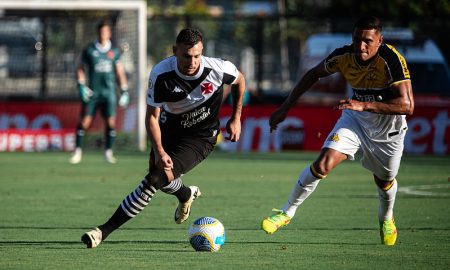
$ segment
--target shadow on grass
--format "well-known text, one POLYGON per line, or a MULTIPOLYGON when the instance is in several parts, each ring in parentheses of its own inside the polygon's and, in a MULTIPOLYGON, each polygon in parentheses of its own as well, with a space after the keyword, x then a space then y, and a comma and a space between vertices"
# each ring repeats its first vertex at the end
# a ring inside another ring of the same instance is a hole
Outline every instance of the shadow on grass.
MULTIPOLYGON (((60 248, 69 249, 76 249, 85 248, 84 244, 79 241, 0 241, 0 248, 16 246, 39 247, 47 249, 62 249, 60 248), (64 247, 57 247, 62 246, 64 247)), ((227 241, 225 245, 234 245, 238 246, 247 245, 266 245, 271 244, 294 245, 349 245, 372 246, 379 245, 375 243, 362 243, 333 241, 315 242, 305 242, 285 241, 279 240, 281 241, 227 241)), ((105 241, 101 246, 106 248, 112 245, 135 245, 136 247, 140 246, 163 245, 184 245, 189 248, 189 241, 166 241, 140 240, 136 241, 132 240, 114 240, 110 241, 105 241)), ((150 249, 146 248, 145 250, 164 252, 190 252, 194 250, 176 249, 171 248, 165 249, 150 249)), ((140 249, 132 249, 135 251, 140 249)), ((127 251, 131 251, 128 248, 127 251)))
MULTIPOLYGON (((0 226, 0 230, 5 230, 9 229, 22 230, 20 229, 27 230, 79 230, 84 231, 92 228, 83 227, 57 226, 52 227, 48 226, 0 226)), ((283 231, 378 231, 378 228, 371 227, 363 228, 353 227, 355 228, 325 227, 316 227, 312 228, 303 228, 297 229, 283 228, 283 231)), ((120 228, 121 231, 184 231, 188 228, 172 228, 150 227, 135 227, 131 228, 120 228)), ((402 230, 425 231, 435 230, 436 231, 450 231, 450 227, 446 228, 420 227, 401 227, 402 230)), ((227 231, 261 231, 261 228, 249 227, 247 228, 227 228, 227 231)))
MULTIPOLYGON (((135 245, 135 248, 128 248, 122 251, 141 251, 164 252, 196 252, 190 248, 188 241, 161 241, 141 240, 137 241, 129 240, 116 240, 114 241, 105 241, 102 245, 103 249, 107 249, 109 247, 120 245, 135 245), (148 246, 155 245, 157 244, 162 245, 171 245, 166 249, 156 249, 148 248, 148 246), (182 249, 173 246, 175 245, 177 246, 181 245, 185 245, 187 249, 182 249), (142 246, 146 246, 146 248, 142 248, 142 246)), ((29 247, 47 249, 53 249, 57 250, 66 249, 77 250, 82 249, 86 249, 85 244, 80 241, 0 241, 0 248, 25 247, 29 247)), ((113 251, 117 251, 116 249, 113 251)))

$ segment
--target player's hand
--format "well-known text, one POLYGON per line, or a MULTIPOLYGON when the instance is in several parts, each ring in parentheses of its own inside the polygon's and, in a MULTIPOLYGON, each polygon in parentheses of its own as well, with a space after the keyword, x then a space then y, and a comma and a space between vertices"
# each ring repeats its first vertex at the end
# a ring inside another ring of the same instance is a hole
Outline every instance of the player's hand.
POLYGON ((160 168, 166 171, 171 171, 173 168, 173 162, 171 158, 168 154, 164 152, 160 155, 157 155, 156 160, 156 165, 160 168))
POLYGON ((78 85, 80 96, 83 102, 87 103, 89 101, 93 94, 93 91, 88 87, 84 84, 80 83, 78 83, 78 85))
POLYGON ((128 91, 123 91, 122 89, 121 95, 119 99, 118 104, 121 108, 126 108, 128 106, 130 98, 129 97, 128 91))
POLYGON ((284 121, 287 115, 287 111, 281 108, 276 109, 271 115, 269 122, 270 128, 270 132, 277 129, 278 124, 284 121))
POLYGON ((339 100, 338 105, 337 105, 333 108, 337 110, 342 110, 347 109, 357 111, 364 111, 364 102, 358 101, 359 100, 347 99, 341 99, 343 100, 339 100))
POLYGON ((224 138, 231 141, 231 142, 235 142, 239 141, 241 132, 241 124, 240 120, 235 120, 229 119, 226 125, 226 129, 228 134, 228 136, 224 138))

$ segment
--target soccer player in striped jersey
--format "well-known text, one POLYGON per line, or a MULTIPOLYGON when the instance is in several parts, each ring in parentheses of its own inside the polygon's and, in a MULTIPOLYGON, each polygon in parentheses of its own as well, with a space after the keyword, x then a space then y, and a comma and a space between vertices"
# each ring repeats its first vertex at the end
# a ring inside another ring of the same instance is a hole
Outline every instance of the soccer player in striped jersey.
POLYGON ((203 56, 203 40, 201 32, 196 29, 188 28, 182 30, 178 35, 173 50, 174 55, 165 59, 153 67, 149 77, 147 101, 146 124, 147 132, 152 145, 149 162, 149 171, 137 188, 126 197, 115 212, 107 222, 83 234, 82 241, 90 248, 96 247, 112 232, 142 211, 148 204, 158 190, 176 196, 179 202, 174 215, 175 222, 179 224, 184 222, 189 216, 192 203, 201 193, 197 186, 185 186, 180 178, 201 162, 213 151, 219 132, 219 112, 223 97, 223 88, 224 84, 232 85, 233 105, 232 114, 226 125, 228 135, 227 139, 233 142, 239 141, 241 131, 241 116, 243 97, 245 90, 245 79, 241 72, 230 62, 222 59, 203 56))
POLYGON ((357 150, 362 152, 361 164, 372 173, 378 189, 380 204, 378 214, 380 228, 381 242, 386 245, 394 245, 397 237, 397 231, 394 221, 393 211, 397 187, 396 175, 397 175, 404 145, 404 138, 407 128, 405 116, 413 114, 414 102, 409 72, 405 59, 393 46, 383 43, 381 20, 372 16, 364 16, 356 22, 353 31, 353 44, 336 49, 323 61, 306 73, 279 108, 272 113, 269 124, 272 132, 285 119, 290 108, 295 105, 299 97, 321 78, 340 71, 353 89, 353 97, 339 102, 335 109, 342 110, 342 115, 327 138, 317 159, 301 173, 288 200, 281 210, 274 209, 277 213, 262 220, 262 229, 270 234, 289 224, 299 206, 315 189, 319 182, 344 160, 353 160, 357 150))

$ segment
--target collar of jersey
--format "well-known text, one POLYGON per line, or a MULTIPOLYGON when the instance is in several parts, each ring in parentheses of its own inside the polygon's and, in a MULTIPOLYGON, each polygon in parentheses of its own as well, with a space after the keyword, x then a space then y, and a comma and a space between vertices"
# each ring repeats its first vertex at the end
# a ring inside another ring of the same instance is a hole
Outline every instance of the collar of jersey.
POLYGON ((104 53, 108 52, 111 48, 111 41, 108 41, 106 45, 104 46, 103 46, 97 41, 95 44, 96 49, 103 53, 104 53))
POLYGON ((177 75, 183 79, 188 80, 195 80, 199 78, 202 74, 204 69, 204 59, 202 55, 201 58, 200 67, 197 73, 193 76, 188 76, 181 73, 178 69, 176 58, 177 57, 173 57, 175 58, 175 71, 177 75))

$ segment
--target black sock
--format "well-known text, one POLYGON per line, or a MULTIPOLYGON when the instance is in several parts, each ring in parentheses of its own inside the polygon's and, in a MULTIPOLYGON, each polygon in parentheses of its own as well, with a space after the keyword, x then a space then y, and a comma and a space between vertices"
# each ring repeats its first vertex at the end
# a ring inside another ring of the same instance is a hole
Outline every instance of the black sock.
POLYGON ((79 148, 81 147, 82 143, 84 137, 86 132, 80 123, 77 127, 76 132, 76 147, 79 148))
POLYGON ((180 189, 179 189, 175 192, 172 194, 175 195, 178 199, 179 201, 183 203, 188 201, 191 195, 191 189, 188 187, 184 185, 182 185, 180 189))
POLYGON ((129 220, 139 214, 148 204, 157 190, 153 187, 148 185, 146 179, 144 178, 139 186, 125 198, 115 212, 108 221, 104 224, 99 226, 99 228, 102 232, 102 239, 104 240, 108 235, 121 226, 129 220))
POLYGON ((132 218, 133 217, 130 217, 123 211, 121 206, 118 207, 118 208, 112 216, 105 224, 101 225, 98 227, 102 232, 102 240, 106 239, 110 233, 117 229, 122 225, 132 218))

